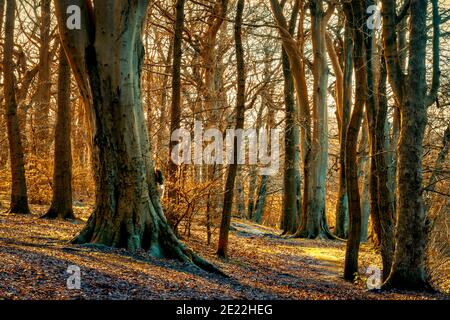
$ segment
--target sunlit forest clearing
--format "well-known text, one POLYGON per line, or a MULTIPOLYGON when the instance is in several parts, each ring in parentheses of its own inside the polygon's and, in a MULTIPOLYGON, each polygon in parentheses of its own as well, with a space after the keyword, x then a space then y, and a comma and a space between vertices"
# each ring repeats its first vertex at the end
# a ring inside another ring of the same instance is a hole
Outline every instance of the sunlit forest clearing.
POLYGON ((450 3, 446 0, 143 0, 121 1, 87 0, 0 0, 0 300, 19 299, 264 299, 325 300, 336 299, 449 299, 450 289, 450 165, 448 154, 450 138, 450 3))

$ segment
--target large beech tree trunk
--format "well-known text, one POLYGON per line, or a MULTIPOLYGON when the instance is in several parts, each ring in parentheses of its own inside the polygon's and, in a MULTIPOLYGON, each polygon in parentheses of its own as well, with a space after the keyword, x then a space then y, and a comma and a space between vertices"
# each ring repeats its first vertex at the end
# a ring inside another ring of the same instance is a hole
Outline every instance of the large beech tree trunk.
POLYGON ((29 214, 30 212, 28 205, 27 188, 25 175, 24 156, 17 112, 17 106, 15 84, 15 78, 13 69, 14 29, 16 4, 16 0, 8 0, 6 8, 5 33, 3 66, 4 76, 4 93, 6 104, 6 115, 11 167, 11 174, 12 178, 11 189, 11 200, 9 212, 17 214, 29 214))
POLYGON ((401 120, 398 150, 396 204, 396 214, 395 251, 390 274, 384 285, 385 288, 393 287, 404 289, 424 289, 429 287, 428 279, 425 265, 425 255, 428 229, 426 215, 423 204, 422 165, 424 132, 427 120, 427 107, 435 101, 438 92, 440 71, 439 66, 439 30, 440 20, 437 0, 431 0, 433 7, 433 78, 430 92, 427 96, 426 65, 427 21, 427 6, 430 1, 426 0, 411 0, 410 6, 408 75, 403 74, 397 42, 396 20, 396 4, 394 0, 383 0, 383 32, 385 56, 390 84, 400 108, 401 120))
POLYGON ((70 102, 71 76, 70 68, 63 48, 61 46, 59 57, 58 86, 58 102, 57 115, 55 131, 54 171, 53 180, 53 194, 51 206, 44 218, 49 218, 74 219, 72 203, 72 174, 71 131, 71 106, 70 102))
POLYGON ((422 160, 423 150, 422 143, 427 119, 425 103, 426 83, 425 57, 426 53, 426 7, 427 1, 420 0, 412 2, 410 38, 411 44, 410 50, 409 75, 406 86, 404 104, 401 105, 401 126, 398 153, 397 200, 398 217, 396 235, 396 251, 392 268, 388 283, 400 287, 421 288, 427 283, 425 268, 425 250, 427 233, 425 221, 425 213, 422 200, 422 160))
POLYGON ((73 239, 73 243, 80 244, 90 243, 125 248, 130 250, 143 249, 148 251, 152 256, 177 258, 182 261, 191 262, 205 269, 219 272, 216 268, 198 256, 177 239, 173 231, 169 226, 164 215, 156 187, 146 122, 141 101, 141 72, 144 50, 141 38, 142 29, 149 1, 95 1, 92 7, 90 1, 58 0, 55 4, 61 38, 81 91, 86 100, 91 102, 90 109, 94 123, 93 163, 95 171, 96 193, 96 207, 84 229, 73 239), (83 25, 81 30, 66 30, 66 8, 72 4, 76 4, 81 8, 83 25))

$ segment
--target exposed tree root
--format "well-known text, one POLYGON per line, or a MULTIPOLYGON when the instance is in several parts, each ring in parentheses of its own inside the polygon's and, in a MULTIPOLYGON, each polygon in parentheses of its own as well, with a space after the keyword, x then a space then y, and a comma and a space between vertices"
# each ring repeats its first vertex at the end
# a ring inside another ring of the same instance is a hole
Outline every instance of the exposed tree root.
POLYGON ((438 292, 432 287, 431 283, 427 280, 414 277, 406 277, 408 278, 402 276, 398 273, 394 273, 389 276, 382 286, 381 290, 389 291, 390 290, 396 289, 410 291, 419 291, 433 293, 438 292))
POLYGON ((20 202, 16 204, 12 204, 10 208, 8 209, 7 214, 12 214, 27 215, 31 214, 30 210, 26 201, 25 200, 23 201, 18 201, 20 202))
POLYGON ((48 212, 39 218, 44 219, 55 219, 70 220, 74 220, 75 218, 73 211, 70 210, 66 212, 62 213, 61 212, 61 211, 51 208, 47 211, 48 212))
POLYGON ((322 226, 321 230, 317 232, 315 231, 308 230, 305 228, 299 228, 299 230, 295 233, 292 235, 286 237, 288 238, 292 238, 313 239, 334 240, 345 242, 346 240, 338 237, 331 232, 326 226, 322 226))
POLYGON ((71 241, 72 244, 88 246, 94 246, 124 248, 133 251, 140 249, 146 250, 152 257, 161 258, 175 259, 179 261, 189 263, 205 271, 217 274, 225 277, 229 277, 215 266, 195 253, 187 246, 178 239, 173 231, 165 220, 157 219, 159 223, 155 224, 150 224, 145 230, 143 235, 137 234, 129 234, 127 228, 122 227, 113 231, 109 231, 105 232, 104 223, 96 224, 96 214, 94 213, 89 219, 84 229, 75 237, 71 241))
POLYGON ((28 212, 24 211, 15 209, 10 209, 6 211, 7 214, 16 215, 30 215, 31 213, 29 210, 28 212))
POLYGON ((292 238, 313 239, 332 240, 336 240, 345 241, 332 234, 331 232, 324 230, 318 233, 307 231, 309 230, 302 230, 304 231, 299 230, 294 234, 287 237, 288 238, 292 238))

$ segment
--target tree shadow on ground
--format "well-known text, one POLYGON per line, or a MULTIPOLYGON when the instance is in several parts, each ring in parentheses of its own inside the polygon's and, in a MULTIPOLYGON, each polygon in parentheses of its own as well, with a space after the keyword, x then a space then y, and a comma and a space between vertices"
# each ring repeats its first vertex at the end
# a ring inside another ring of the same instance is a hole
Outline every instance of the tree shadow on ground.
POLYGON ((136 259, 129 255, 119 255, 96 250, 82 251, 66 251, 64 247, 55 247, 20 241, 5 241, 0 239, 3 244, 0 249, 0 255, 7 255, 14 261, 14 265, 8 265, 8 273, 0 269, 0 291, 5 298, 46 299, 226 299, 239 298, 252 299, 256 298, 267 299, 277 299, 276 295, 248 286, 240 284, 236 279, 227 279, 199 270, 194 270, 185 264, 163 259, 136 259), (81 268, 82 280, 82 287, 80 291, 67 289, 66 282, 68 277, 67 268, 72 265, 77 265, 81 268), (45 252, 35 252, 35 248, 48 250, 45 252), (55 257, 56 254, 64 254, 64 258, 55 257), (24 295, 22 288, 30 287, 24 295))

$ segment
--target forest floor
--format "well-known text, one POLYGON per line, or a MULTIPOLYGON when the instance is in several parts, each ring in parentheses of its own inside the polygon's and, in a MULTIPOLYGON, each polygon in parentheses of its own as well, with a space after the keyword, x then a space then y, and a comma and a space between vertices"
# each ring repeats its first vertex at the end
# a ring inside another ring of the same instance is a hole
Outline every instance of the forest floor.
MULTIPOLYGON (((202 299, 409 299, 450 299, 450 295, 431 293, 397 292, 368 292, 364 276, 355 283, 348 283, 341 278, 345 251, 345 243, 337 241, 287 239, 279 236, 279 231, 240 220, 234 219, 230 236, 230 258, 226 261, 215 258, 215 245, 207 246, 204 227, 193 225, 190 237, 182 239, 198 253, 214 263, 230 277, 225 278, 173 260, 155 259, 142 252, 131 253, 121 249, 99 248, 95 249, 70 245, 66 242, 83 227, 84 221, 63 222, 38 219, 43 212, 43 208, 33 207, 34 214, 30 216, 12 216, 0 211, 0 299, 202 299), (66 285, 69 275, 66 269, 74 264, 81 269, 81 290, 69 290, 66 285)), ((380 265, 379 255, 368 245, 363 244, 361 251, 361 267, 364 274, 364 268, 380 265)), ((78 214, 86 212, 86 208, 75 208, 78 214)), ((213 238, 214 245, 218 239, 213 238)))

